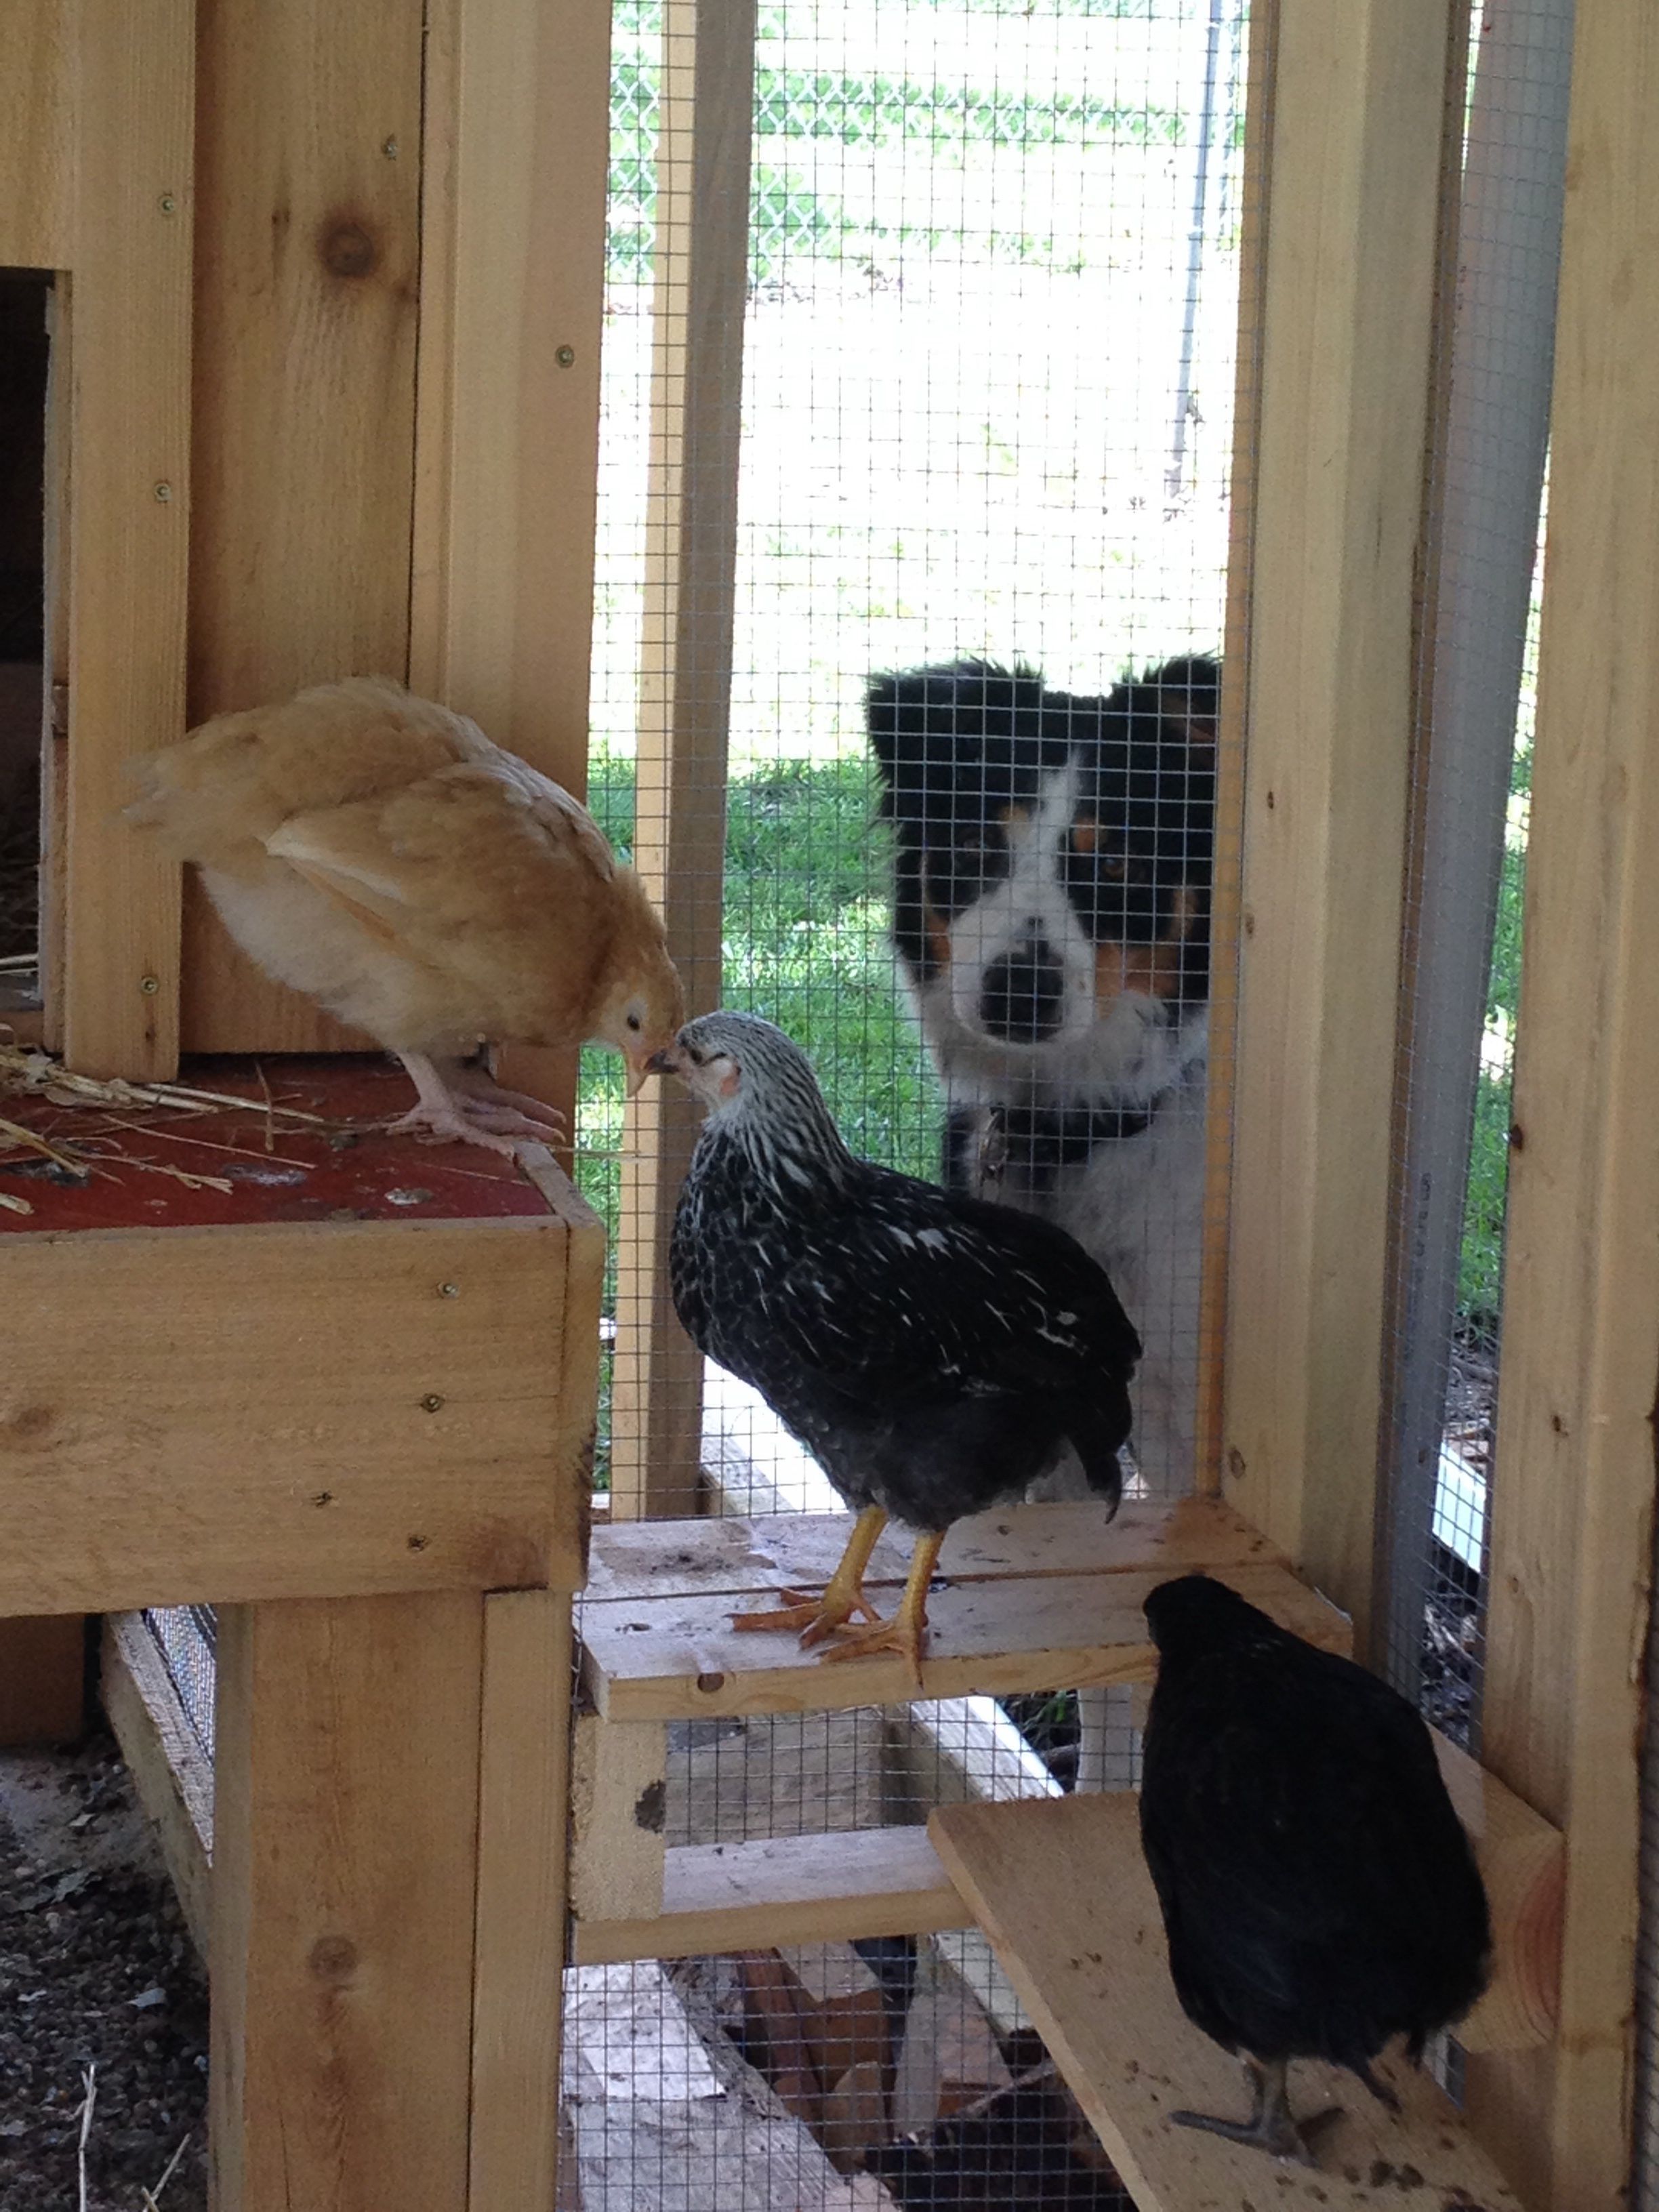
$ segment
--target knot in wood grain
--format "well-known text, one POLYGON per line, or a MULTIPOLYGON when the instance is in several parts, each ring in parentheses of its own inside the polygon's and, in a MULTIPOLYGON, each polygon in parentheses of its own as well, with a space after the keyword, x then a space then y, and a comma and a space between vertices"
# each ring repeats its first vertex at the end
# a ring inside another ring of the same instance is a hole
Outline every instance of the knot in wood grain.
POLYGON ((319 234, 319 249, 323 264, 331 275, 346 279, 361 279, 372 274, 380 262, 380 251, 375 239, 362 222, 353 218, 332 218, 325 222, 319 234))
POLYGON ((321 1936, 312 1947, 308 1958, 309 1970, 318 1979, 342 1984, 354 1975, 358 1963, 358 1954, 355 1944, 345 1936, 321 1936))
POLYGON ((21 1447, 46 1438, 53 1424, 53 1410, 45 1404, 19 1406, 15 1411, 0 1410, 0 1447, 21 1447))

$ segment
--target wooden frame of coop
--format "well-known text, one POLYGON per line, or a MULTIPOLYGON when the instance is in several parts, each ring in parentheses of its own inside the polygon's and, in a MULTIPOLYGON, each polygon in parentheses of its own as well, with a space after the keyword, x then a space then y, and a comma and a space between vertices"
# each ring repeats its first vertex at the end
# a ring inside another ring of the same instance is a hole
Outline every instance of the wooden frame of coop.
MULTIPOLYGON (((422 1322, 407 1225, 7 1237, 0 1267, 14 1330, 0 1387, 0 1632, 14 1682, 34 1653, 39 1718, 79 1614, 189 1597, 226 1606, 210 1947, 215 1968, 215 2160, 220 2212, 305 2200, 416 2212, 553 2203, 567 1808, 576 1815, 579 1959, 945 1926, 976 1910, 1136 2189, 1144 2210, 1204 2200, 1208 2144, 1173 2181, 1108 2091, 1111 2023, 1066 2013, 1006 1912, 997 1854, 1044 1806, 969 1808, 860 1847, 858 1881, 764 1846, 733 1888, 672 1868, 632 1814, 666 1712, 789 1709, 830 1697, 807 1669, 603 1665, 605 1597, 659 1533, 608 1531, 598 1562, 583 1722, 572 1776, 565 1692, 597 1329, 596 1235, 562 1185, 531 1235, 495 1222, 447 1230, 442 1278, 495 1284, 507 1351, 545 1442, 490 1435, 447 1541, 410 1551, 410 1510, 441 1510, 442 1455, 422 1477, 393 1410, 423 1395, 431 1360, 467 1358, 422 1322), (273 1402, 310 1358, 298 1316, 308 1300, 360 1315, 368 1290, 384 1327, 338 1365, 320 1437, 248 1461, 204 1372, 243 1375, 256 1326, 273 1402), (310 1476, 367 1480, 355 1548, 287 1509, 310 1476), (130 1317, 174 1300, 201 1338, 157 1346, 130 1317), (583 1895, 583 1863, 617 1850, 612 1891, 583 1895)), ((204 905, 112 822, 124 759, 202 715, 356 668, 404 672, 580 787, 591 597, 606 118, 605 12, 574 0, 27 0, 8 16, 0 70, 0 263, 53 272, 46 1032, 82 1069, 165 1076, 179 1052, 319 1052, 349 1043, 239 962, 204 905)), ((1134 1612, 1146 1579, 1176 1561, 1253 1575, 1295 1617, 1374 1650, 1395 1056, 1425 576, 1433 558, 1436 318, 1464 42, 1452 0, 1257 0, 1224 750, 1223 952, 1236 943, 1239 1014, 1214 1066, 1202 1498, 1126 1521, 1080 1573, 993 1545, 963 1605, 981 1604, 978 1650, 939 1636, 929 1695, 1145 1676, 1134 1612), (1076 1633, 1054 1633, 1062 1581, 1076 1589, 1076 1633)), ((1555 399, 1545 615, 1495 1490, 1483 1758, 1510 2013, 1469 2057, 1472 2175, 1492 2159, 1534 2212, 1600 2209, 1625 2186, 1632 2140, 1640 1725, 1653 1492, 1659 1212, 1644 964, 1659 805, 1644 704, 1654 692, 1659 270, 1645 249, 1659 70, 1635 0, 1579 10, 1555 399)), ((684 249, 658 305, 650 615, 673 641, 641 720, 641 836, 696 1001, 713 996, 723 736, 707 671, 730 661, 701 610, 728 603, 752 22, 749 1, 667 0, 663 226, 684 249)), ((702 1411, 651 1316, 632 1402, 620 1395, 616 1516, 692 1510, 702 1411)), ((629 1139, 636 1255, 654 1268, 688 1128, 661 1101, 629 1139)), ((148 1713, 118 1630, 107 1640, 112 1705, 148 1713)), ((836 1701, 897 1699, 884 1662, 848 1668, 836 1701)), ((696 1590, 720 1610, 735 1575, 693 1543, 696 1590)), ((203 1893, 199 1822, 174 1819, 177 1860, 203 1893)), ((520 1069, 525 1086, 568 1094, 566 1067, 520 1069)), ((164 1747, 147 1762, 155 1802, 173 1787, 164 1747)))

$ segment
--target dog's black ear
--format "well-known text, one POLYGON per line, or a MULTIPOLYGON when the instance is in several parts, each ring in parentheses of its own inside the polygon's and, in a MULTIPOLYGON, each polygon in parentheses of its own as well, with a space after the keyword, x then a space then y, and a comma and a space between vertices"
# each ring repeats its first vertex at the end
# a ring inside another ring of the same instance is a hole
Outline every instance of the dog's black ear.
POLYGON ((1214 746, 1219 711, 1221 667, 1218 659, 1208 656, 1186 656, 1174 659, 1147 672, 1135 690, 1157 693, 1157 711, 1164 722, 1177 725, 1190 744, 1214 746))
POLYGON ((899 754, 902 678, 890 673, 872 678, 866 688, 865 704, 865 722, 872 749, 884 782, 891 787, 899 754))

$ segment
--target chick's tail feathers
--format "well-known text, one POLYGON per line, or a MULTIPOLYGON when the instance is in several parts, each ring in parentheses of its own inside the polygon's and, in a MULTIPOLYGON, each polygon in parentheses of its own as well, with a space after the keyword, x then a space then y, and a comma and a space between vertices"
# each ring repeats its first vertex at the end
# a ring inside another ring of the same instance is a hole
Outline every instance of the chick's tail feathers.
POLYGON ((1066 1401, 1063 1412, 1063 1428, 1078 1453, 1090 1491, 1107 1499, 1109 1516, 1115 1515, 1122 1497, 1123 1474, 1119 1449, 1128 1439, 1132 1422, 1127 1390, 1121 1387, 1096 1395, 1079 1394, 1066 1401))

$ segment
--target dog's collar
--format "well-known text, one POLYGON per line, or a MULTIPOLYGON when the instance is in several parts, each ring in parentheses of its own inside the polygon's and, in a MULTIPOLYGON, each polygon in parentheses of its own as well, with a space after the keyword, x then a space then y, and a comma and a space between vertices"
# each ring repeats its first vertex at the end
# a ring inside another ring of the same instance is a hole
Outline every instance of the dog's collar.
POLYGON ((1138 1136, 1149 1128, 1162 1106, 1175 1094, 1173 1085, 1133 1109, 1123 1109, 1099 1101, 1085 1101, 1053 1108, 992 1107, 987 1115, 980 1141, 983 1170, 996 1178, 1011 1169, 1027 1175, 1047 1173, 1087 1159, 1100 1148, 1138 1136))

